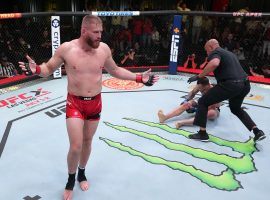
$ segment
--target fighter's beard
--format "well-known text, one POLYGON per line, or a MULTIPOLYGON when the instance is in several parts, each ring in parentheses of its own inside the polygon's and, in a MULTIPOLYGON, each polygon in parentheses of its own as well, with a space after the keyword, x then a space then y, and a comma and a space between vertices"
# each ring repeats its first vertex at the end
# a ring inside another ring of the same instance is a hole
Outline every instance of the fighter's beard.
POLYGON ((88 39, 87 42, 87 44, 91 47, 95 49, 99 47, 100 42, 98 41, 96 41, 96 42, 90 39, 88 39))

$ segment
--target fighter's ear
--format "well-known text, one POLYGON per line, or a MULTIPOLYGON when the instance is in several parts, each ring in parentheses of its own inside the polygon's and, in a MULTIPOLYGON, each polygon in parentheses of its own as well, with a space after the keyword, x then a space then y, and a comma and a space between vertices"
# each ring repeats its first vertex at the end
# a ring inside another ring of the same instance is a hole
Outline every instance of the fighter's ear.
POLYGON ((81 27, 81 34, 84 35, 85 34, 87 30, 86 31, 86 27, 81 27))

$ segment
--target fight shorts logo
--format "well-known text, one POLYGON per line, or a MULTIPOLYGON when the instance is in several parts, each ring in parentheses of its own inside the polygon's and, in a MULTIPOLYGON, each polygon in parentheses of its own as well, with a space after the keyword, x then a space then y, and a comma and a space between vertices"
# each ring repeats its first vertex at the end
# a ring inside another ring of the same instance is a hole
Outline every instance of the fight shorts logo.
POLYGON ((102 82, 103 86, 113 89, 124 90, 129 90, 141 88, 144 86, 142 83, 137 83, 134 81, 125 80, 121 80, 116 78, 111 78, 106 80, 105 80, 102 82))

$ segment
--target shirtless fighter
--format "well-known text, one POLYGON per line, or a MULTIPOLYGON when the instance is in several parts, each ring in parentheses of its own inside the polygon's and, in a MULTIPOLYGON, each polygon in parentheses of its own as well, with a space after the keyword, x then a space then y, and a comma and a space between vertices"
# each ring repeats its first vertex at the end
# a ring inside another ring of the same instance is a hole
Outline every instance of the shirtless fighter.
POLYGON ((34 60, 27 56, 28 63, 19 62, 19 65, 26 74, 38 74, 39 76, 46 77, 52 74, 60 65, 64 63, 67 76, 68 84, 67 89, 68 91, 66 109, 66 124, 70 145, 67 157, 67 161, 69 177, 63 194, 64 200, 72 200, 73 189, 75 182, 75 176, 78 167, 78 173, 77 180, 79 181, 80 187, 83 191, 88 190, 89 184, 85 176, 85 168, 90 155, 92 140, 97 128, 99 122, 102 105, 101 97, 102 81, 102 66, 113 76, 120 79, 131 80, 150 86, 154 84, 160 77, 150 74, 151 68, 144 73, 136 74, 117 66, 112 57, 111 50, 105 43, 101 42, 101 37, 103 29, 101 19, 96 16, 87 15, 83 18, 81 26, 81 34, 79 38, 61 44, 53 56, 48 62, 37 65, 34 60))

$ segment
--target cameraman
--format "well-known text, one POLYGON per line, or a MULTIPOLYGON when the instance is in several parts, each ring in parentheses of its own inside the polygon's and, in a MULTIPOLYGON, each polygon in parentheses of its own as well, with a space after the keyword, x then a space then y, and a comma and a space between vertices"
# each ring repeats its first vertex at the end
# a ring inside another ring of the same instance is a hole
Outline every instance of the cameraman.
POLYGON ((135 50, 133 49, 129 49, 125 54, 123 59, 121 61, 121 66, 129 67, 131 66, 135 66, 134 56, 135 54, 135 50))

